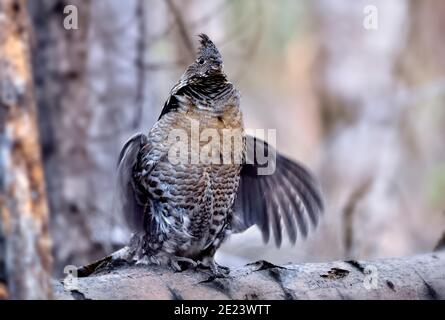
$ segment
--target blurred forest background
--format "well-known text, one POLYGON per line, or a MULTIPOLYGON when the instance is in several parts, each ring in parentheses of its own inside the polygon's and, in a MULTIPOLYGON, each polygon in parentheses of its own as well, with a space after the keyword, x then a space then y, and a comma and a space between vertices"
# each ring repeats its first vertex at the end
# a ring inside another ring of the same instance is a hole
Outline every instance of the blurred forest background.
POLYGON ((326 211, 318 229, 294 247, 285 243, 279 251, 273 244, 263 245, 260 234, 253 228, 242 234, 233 236, 218 253, 217 262, 234 267, 261 258, 275 263, 402 256, 431 251, 445 230, 445 58, 445 2, 437 0, 347 1, 241 0, 95 0, 30 0, 27 6, 33 82, 49 212, 49 232, 52 240, 53 272, 60 277, 66 264, 83 265, 122 247, 130 237, 124 218, 113 210, 114 175, 117 157, 123 142, 136 131, 147 132, 157 119, 169 92, 193 57, 198 33, 207 33, 221 50, 227 74, 242 94, 242 108, 247 128, 277 128, 277 149, 292 158, 300 160, 312 169, 321 182, 326 200, 326 211), (72 4, 78 8, 79 30, 63 29, 64 6, 72 4), (364 7, 374 5, 378 10, 378 31, 363 28, 364 7))

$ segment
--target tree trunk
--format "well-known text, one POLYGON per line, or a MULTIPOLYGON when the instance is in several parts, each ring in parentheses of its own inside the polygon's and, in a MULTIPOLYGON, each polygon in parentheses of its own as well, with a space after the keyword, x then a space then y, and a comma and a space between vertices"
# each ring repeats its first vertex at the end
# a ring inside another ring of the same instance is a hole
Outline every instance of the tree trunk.
MULTIPOLYGON (((371 261, 339 261, 324 263, 313 263, 277 266, 265 261, 260 261, 232 270, 227 278, 214 278, 204 271, 189 270, 179 273, 161 267, 145 266, 132 266, 116 258, 117 254, 108 258, 108 263, 103 263, 101 268, 90 276, 76 279, 78 283, 70 281, 70 286, 64 286, 61 281, 54 284, 56 299, 205 299, 228 299, 251 300, 272 299, 276 300, 311 299, 445 299, 445 251, 405 258, 387 259, 371 261), (109 263, 110 259, 115 261, 115 268, 109 263)), ((78 270, 85 271, 85 267, 78 270)))
POLYGON ((44 299, 50 297, 51 289, 49 277, 51 267, 50 240, 48 232, 48 215, 43 172, 41 161, 39 139, 36 117, 36 107, 33 95, 32 71, 30 64, 30 29, 25 1, 17 0, 0 0, 0 7, 0 298, 23 299, 44 299))
POLYGON ((36 34, 36 50, 34 58, 37 99, 41 113, 39 119, 41 129, 44 161, 50 208, 52 213, 51 228, 54 243, 55 273, 61 275, 65 265, 82 264, 100 257, 125 243, 129 234, 122 216, 113 210, 114 176, 117 157, 124 141, 133 134, 142 119, 142 109, 146 96, 143 70, 141 65, 145 53, 143 33, 140 29, 144 28, 142 12, 137 11, 136 1, 35 0, 30 3, 36 34), (78 30, 63 29, 64 9, 65 5, 74 5, 78 11, 78 30))
POLYGON ((71 259, 80 260, 82 256, 93 259, 91 252, 98 248, 92 244, 91 231, 83 213, 86 209, 92 216, 96 213, 94 209, 95 204, 88 195, 93 194, 90 182, 87 178, 90 173, 91 159, 88 151, 87 134, 91 121, 91 109, 88 103, 89 89, 86 84, 87 54, 87 40, 89 24, 89 1, 69 1, 78 8, 78 30, 68 30, 63 27, 63 10, 68 1, 34 0, 29 3, 35 29, 36 45, 33 59, 35 72, 36 96, 39 109, 39 124, 42 141, 43 160, 45 168, 49 207, 52 214, 50 229, 54 244, 53 252, 55 260, 54 270, 61 275, 64 266, 72 263, 71 259))

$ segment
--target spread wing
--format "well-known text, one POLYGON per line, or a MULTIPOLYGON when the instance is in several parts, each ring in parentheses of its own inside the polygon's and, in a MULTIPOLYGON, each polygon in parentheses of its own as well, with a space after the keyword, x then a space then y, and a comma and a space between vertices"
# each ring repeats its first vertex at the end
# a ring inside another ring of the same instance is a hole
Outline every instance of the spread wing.
POLYGON ((262 140, 252 137, 246 137, 246 162, 242 165, 240 183, 235 204, 234 232, 241 232, 253 225, 257 225, 262 233, 264 241, 268 242, 272 231, 277 247, 281 246, 283 229, 284 225, 291 242, 295 243, 299 230, 304 238, 307 234, 309 221, 314 227, 317 223, 319 215, 323 212, 323 202, 320 190, 315 180, 307 169, 300 164, 276 153, 275 149, 262 140), (256 155, 271 155, 275 154, 267 164, 262 164, 256 155), (267 165, 275 169, 272 174, 263 174, 267 165))
POLYGON ((141 151, 148 143, 147 138, 144 134, 139 133, 132 136, 124 145, 121 150, 119 157, 117 169, 117 181, 116 200, 119 207, 118 209, 126 216, 129 224, 132 229, 138 231, 142 229, 144 225, 144 219, 148 196, 145 190, 134 177, 140 161, 141 151))

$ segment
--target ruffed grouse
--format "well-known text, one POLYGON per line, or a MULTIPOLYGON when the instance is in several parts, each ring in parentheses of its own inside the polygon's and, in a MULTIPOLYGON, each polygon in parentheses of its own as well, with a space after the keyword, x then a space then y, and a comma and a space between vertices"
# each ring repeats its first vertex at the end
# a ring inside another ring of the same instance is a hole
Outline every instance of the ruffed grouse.
POLYGON ((284 225, 291 242, 295 243, 298 229, 304 237, 308 231, 308 222, 316 225, 318 217, 323 208, 320 192, 311 174, 300 165, 276 153, 274 149, 261 140, 245 135, 240 107, 240 94, 228 80, 223 70, 222 58, 217 48, 207 35, 201 34, 197 59, 188 67, 178 83, 172 89, 158 120, 148 134, 137 134, 128 140, 123 147, 119 158, 118 173, 123 212, 128 218, 134 232, 130 245, 134 258, 138 261, 170 266, 180 271, 183 264, 198 265, 210 268, 216 275, 227 269, 214 262, 214 253, 231 232, 241 232, 253 225, 258 225, 266 243, 272 233, 278 247, 282 241, 282 225, 284 225), (257 155, 268 154, 269 163, 259 163, 257 155))

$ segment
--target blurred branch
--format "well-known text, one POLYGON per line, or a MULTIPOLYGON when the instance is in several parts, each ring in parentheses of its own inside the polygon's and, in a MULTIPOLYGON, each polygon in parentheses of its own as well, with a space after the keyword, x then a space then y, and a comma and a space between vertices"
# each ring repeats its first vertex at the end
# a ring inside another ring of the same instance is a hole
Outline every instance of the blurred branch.
POLYGON ((135 104, 136 108, 132 125, 132 129, 137 129, 140 125, 142 120, 142 116, 145 99, 144 92, 145 92, 146 74, 145 62, 146 44, 146 25, 145 20, 146 18, 144 0, 138 0, 136 7, 136 15, 138 34, 136 42, 136 57, 135 61, 137 77, 136 82, 136 91, 135 104))
POLYGON ((178 26, 180 35, 187 50, 191 57, 193 58, 195 54, 195 51, 193 45, 192 40, 189 34, 188 29, 181 13, 174 3, 173 0, 166 0, 166 2, 175 19, 177 26, 178 26))
POLYGON ((366 195, 369 191, 370 187, 372 186, 373 178, 369 177, 364 181, 353 191, 348 200, 343 211, 344 229, 344 234, 345 256, 349 258, 352 254, 354 235, 354 214, 359 203, 366 195))
POLYGON ((440 239, 436 245, 434 249, 434 251, 438 251, 445 250, 445 230, 442 234, 442 235, 440 239))

